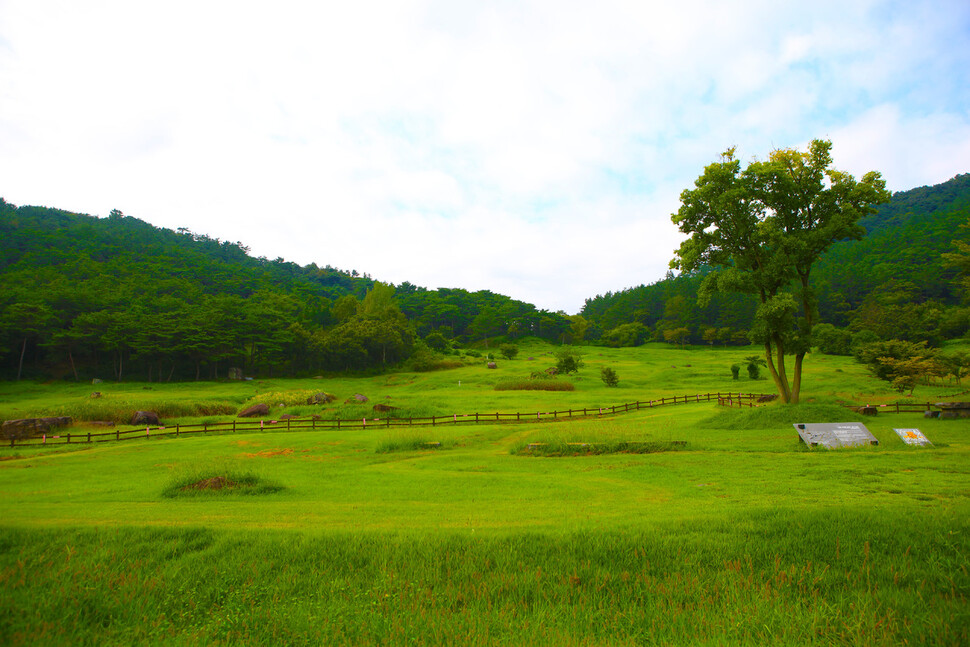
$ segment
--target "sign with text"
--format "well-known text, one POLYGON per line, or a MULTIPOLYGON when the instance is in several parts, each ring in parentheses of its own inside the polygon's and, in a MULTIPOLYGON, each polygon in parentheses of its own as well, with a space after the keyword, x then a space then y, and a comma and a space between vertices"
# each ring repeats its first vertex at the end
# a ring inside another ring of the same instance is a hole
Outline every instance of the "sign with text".
POLYGON ((850 447, 866 445, 878 445, 879 441, 871 434, 864 424, 857 422, 847 422, 843 423, 804 423, 794 424, 801 440, 811 447, 821 445, 829 448, 850 447))
POLYGON ((919 429, 902 429, 894 428, 894 430, 905 444, 917 446, 932 446, 932 444, 919 429))

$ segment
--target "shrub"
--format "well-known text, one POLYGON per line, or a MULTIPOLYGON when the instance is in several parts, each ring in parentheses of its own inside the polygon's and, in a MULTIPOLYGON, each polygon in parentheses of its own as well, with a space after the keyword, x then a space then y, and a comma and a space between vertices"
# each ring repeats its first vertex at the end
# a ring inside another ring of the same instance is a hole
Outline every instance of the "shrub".
POLYGON ((578 372, 579 368, 584 366, 582 359, 582 353, 575 349, 567 347, 563 347, 555 352, 557 373, 564 374, 568 374, 574 372, 578 372))
POLYGON ((519 351, 518 347, 514 344, 509 343, 505 343, 500 345, 500 352, 502 356, 509 360, 514 359, 517 355, 519 351))
POLYGON ((601 378, 605 384, 609 387, 617 387, 619 378, 617 374, 612 368, 608 367, 603 367, 601 370, 601 378))
POLYGON ((732 375, 734 380, 738 380, 739 378, 741 366, 740 364, 734 364, 730 367, 732 375))

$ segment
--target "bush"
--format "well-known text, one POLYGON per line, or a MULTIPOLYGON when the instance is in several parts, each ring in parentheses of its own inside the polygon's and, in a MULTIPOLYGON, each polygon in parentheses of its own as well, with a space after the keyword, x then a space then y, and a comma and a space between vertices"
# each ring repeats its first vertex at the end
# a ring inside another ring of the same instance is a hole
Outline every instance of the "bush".
POLYGON ((579 368, 584 366, 582 359, 582 353, 575 349, 567 347, 562 347, 554 353, 557 359, 556 368, 558 374, 568 374, 574 372, 578 372, 579 368))
POLYGON ((617 374, 612 368, 608 367, 603 367, 601 370, 601 378, 605 384, 609 387, 617 387, 619 378, 617 374))
POLYGON ((513 360, 517 355, 519 351, 518 347, 514 344, 509 343, 505 343, 500 345, 500 352, 502 356, 509 360, 513 360))
POLYGON ((740 364, 733 364, 730 368, 732 374, 733 380, 738 380, 739 378, 741 366, 740 364))
POLYGON ((848 330, 838 328, 831 324, 824 323, 815 325, 812 331, 812 345, 818 348, 821 353, 832 355, 851 355, 851 349, 852 335, 848 330))

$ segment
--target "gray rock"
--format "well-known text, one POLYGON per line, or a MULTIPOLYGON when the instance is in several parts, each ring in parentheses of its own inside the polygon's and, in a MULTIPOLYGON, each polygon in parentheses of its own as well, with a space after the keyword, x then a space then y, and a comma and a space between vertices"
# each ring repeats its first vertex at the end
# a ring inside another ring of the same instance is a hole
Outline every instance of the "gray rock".
POLYGON ((318 392, 308 398, 307 403, 308 405, 327 404, 335 401, 337 396, 324 392, 318 392))
POLYGON ((159 425, 160 421, 157 413, 150 411, 136 411, 132 416, 129 424, 134 425, 159 425))
POLYGON ((246 408, 239 413, 237 417, 247 417, 264 416, 269 414, 269 406, 263 403, 259 403, 246 408))
POLYGON ((70 417, 44 417, 46 418, 20 419, 3 421, 1 434, 6 438, 22 438, 37 434, 47 433, 52 428, 71 425, 73 421, 70 417))

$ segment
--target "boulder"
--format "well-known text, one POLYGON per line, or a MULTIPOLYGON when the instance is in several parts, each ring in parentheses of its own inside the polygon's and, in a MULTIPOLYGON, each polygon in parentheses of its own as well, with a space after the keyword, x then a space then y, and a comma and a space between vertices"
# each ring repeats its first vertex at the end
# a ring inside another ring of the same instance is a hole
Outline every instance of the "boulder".
POLYGON ((246 408, 239 413, 237 417, 247 417, 264 416, 269 414, 269 406, 263 403, 259 403, 246 408))
POLYGON ((757 400, 757 402, 760 403, 770 402, 778 399, 779 395, 777 394, 768 394, 760 396, 757 400))
POLYGON ((300 417, 294 414, 284 414, 280 416, 280 419, 294 419, 300 417))
POLYGON ((95 399, 103 397, 101 392, 93 392, 90 396, 90 398, 95 399))
POLYGON ((136 411, 132 416, 129 424, 134 425, 159 425, 160 421, 157 413, 150 411, 136 411))
POLYGON ((5 438, 21 438, 28 437, 35 434, 41 434, 49 432, 51 428, 66 426, 72 424, 73 420, 69 417, 48 417, 44 418, 5 420, 2 424, 2 433, 5 438))
POLYGON ((318 392, 308 398, 307 403, 309 405, 327 404, 335 401, 337 396, 324 392, 318 392))
POLYGON ((373 406, 373 410, 376 412, 387 412, 392 411, 396 409, 396 407, 386 404, 378 403, 373 406))
POLYGON ((358 393, 351 397, 346 400, 346 403, 363 403, 369 401, 369 398, 366 396, 358 393))
POLYGON ((495 369, 498 367, 497 366, 496 362, 492 361, 488 362, 487 363, 487 368, 491 369, 495 369))

